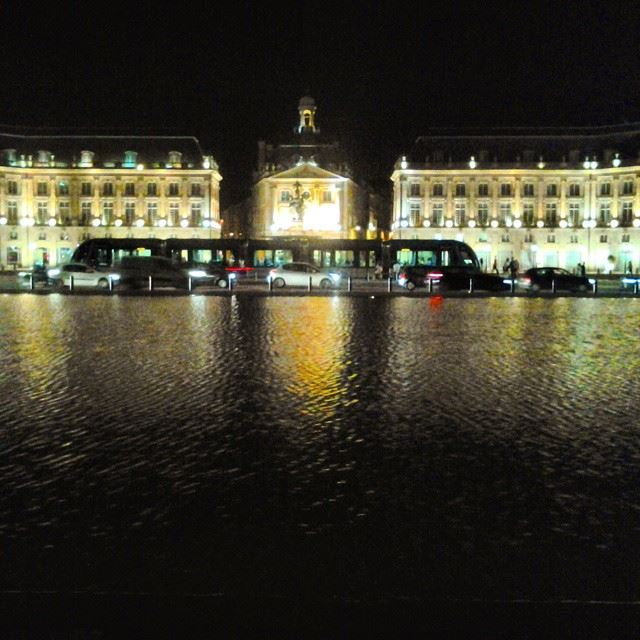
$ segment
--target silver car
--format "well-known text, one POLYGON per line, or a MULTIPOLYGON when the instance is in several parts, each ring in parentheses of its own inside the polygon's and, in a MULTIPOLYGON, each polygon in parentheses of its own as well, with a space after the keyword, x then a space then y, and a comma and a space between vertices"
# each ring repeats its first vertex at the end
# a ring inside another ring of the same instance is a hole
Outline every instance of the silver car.
POLYGON ((308 286, 310 277, 312 287, 324 289, 334 288, 339 286, 341 279, 341 274, 335 271, 321 269, 309 263, 301 262, 293 262, 282 265, 270 271, 266 281, 271 281, 274 287, 279 288, 287 286, 308 286))
POLYGON ((109 288, 109 280, 116 284, 121 276, 118 273, 110 270, 99 270, 89 265, 82 263, 68 263, 52 268, 48 269, 47 274, 50 283, 54 286, 66 286, 70 288, 71 278, 73 278, 73 287, 91 287, 105 289, 109 288))

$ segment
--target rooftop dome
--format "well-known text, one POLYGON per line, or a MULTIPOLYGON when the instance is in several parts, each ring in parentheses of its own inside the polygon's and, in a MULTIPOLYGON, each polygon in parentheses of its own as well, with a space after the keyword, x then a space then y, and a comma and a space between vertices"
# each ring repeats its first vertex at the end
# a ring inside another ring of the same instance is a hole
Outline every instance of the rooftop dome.
POLYGON ((313 97, 308 96, 304 96, 300 99, 299 103, 299 107, 315 107, 315 101, 313 97))

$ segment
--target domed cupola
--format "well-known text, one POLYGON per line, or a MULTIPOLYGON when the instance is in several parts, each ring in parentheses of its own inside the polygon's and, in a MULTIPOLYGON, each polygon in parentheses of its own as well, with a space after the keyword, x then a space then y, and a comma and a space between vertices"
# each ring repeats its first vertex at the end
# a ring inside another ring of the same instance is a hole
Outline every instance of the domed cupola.
POLYGON ((315 119, 316 107, 315 100, 309 96, 305 96, 300 99, 298 107, 299 115, 300 119, 298 128, 297 129, 298 133, 316 133, 319 131, 315 125, 315 119))

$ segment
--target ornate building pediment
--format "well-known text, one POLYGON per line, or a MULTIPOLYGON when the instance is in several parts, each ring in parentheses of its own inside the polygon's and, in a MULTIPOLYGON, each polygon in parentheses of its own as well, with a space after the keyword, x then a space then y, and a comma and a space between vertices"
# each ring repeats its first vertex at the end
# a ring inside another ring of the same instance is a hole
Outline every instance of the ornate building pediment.
POLYGON ((294 180, 317 179, 337 181, 346 179, 344 177, 319 167, 304 163, 298 166, 270 175, 268 179, 289 180, 294 180))

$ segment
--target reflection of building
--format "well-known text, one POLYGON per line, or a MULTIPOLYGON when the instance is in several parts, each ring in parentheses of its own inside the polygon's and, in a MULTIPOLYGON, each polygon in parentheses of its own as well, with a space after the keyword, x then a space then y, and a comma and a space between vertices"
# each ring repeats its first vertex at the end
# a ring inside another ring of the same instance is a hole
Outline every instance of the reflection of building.
POLYGON ((258 170, 255 175, 248 234, 255 237, 294 236, 307 236, 335 238, 365 237, 369 226, 365 193, 354 181, 351 169, 339 144, 323 140, 316 124, 316 106, 313 98, 303 96, 298 105, 299 122, 290 141, 275 145, 259 142, 258 170))
POLYGON ((67 260, 77 244, 87 237, 220 237, 219 186, 221 177, 214 159, 203 153, 197 140, 191 137, 39 136, 0 134, 0 264, 11 266, 48 262, 53 264, 67 260))
POLYGON ((472 245, 486 267, 490 267, 495 259, 500 267, 511 254, 525 267, 536 265, 559 266, 574 269, 578 262, 585 262, 589 271, 625 270, 631 262, 634 270, 640 266, 640 129, 620 126, 565 130, 515 130, 461 135, 455 132, 440 131, 418 138, 410 156, 401 158, 396 164, 393 173, 394 195, 392 232, 394 238, 460 238, 472 245))

